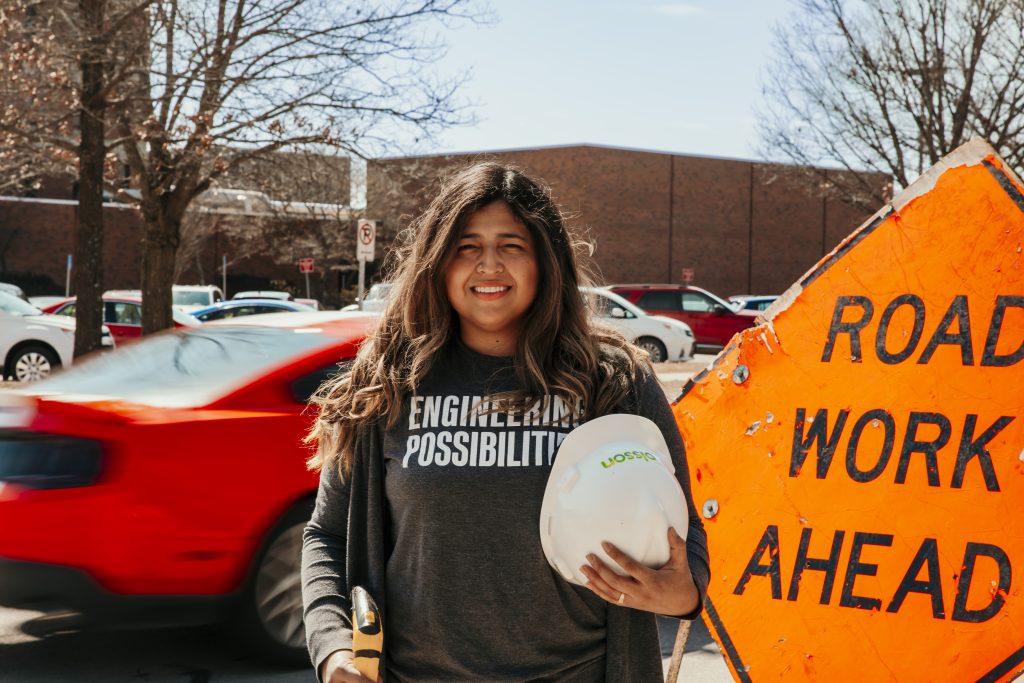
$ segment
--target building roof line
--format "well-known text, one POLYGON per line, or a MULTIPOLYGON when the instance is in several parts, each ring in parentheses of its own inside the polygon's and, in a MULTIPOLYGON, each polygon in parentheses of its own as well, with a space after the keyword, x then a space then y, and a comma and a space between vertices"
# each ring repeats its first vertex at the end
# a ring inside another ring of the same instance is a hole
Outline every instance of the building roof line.
POLYGON ((756 164, 760 165, 810 168, 818 168, 829 171, 890 175, 880 171, 864 170, 854 171, 838 166, 823 166, 757 159, 661 150, 637 147, 582 142, 522 147, 453 151, 442 151, 405 155, 393 155, 377 157, 371 160, 389 161, 393 160, 429 158, 451 156, 467 156, 568 149, 594 149, 652 154, 665 156, 756 164))

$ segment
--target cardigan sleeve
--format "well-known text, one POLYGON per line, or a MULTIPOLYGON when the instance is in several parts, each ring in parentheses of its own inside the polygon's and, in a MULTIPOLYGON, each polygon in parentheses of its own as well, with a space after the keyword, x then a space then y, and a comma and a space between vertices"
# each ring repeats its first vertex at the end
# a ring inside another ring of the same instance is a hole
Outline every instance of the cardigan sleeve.
POLYGON ((327 466, 321 472, 319 487, 312 516, 304 531, 302 553, 301 572, 304 621, 308 650, 319 681, 321 664, 334 651, 352 649, 351 609, 346 577, 347 527, 348 523, 351 476, 343 482, 335 466, 327 466))
POLYGON ((636 381, 637 414, 648 418, 657 424, 664 436, 675 467, 675 474, 686 497, 689 521, 686 539, 687 556, 692 576, 698 590, 699 600, 697 607, 691 612, 678 618, 692 620, 701 614, 710 578, 709 558, 706 533, 702 520, 695 507, 692 497, 688 465, 680 431, 662 388, 652 370, 646 369, 636 381))

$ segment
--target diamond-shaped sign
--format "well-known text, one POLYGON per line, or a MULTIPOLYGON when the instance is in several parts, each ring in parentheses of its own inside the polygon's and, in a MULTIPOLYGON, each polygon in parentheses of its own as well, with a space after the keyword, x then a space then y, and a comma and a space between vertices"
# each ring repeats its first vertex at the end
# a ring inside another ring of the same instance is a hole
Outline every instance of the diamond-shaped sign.
POLYGON ((695 503, 705 517, 712 559, 712 579, 706 615, 737 680, 908 681, 1004 681, 1024 670, 1024 256, 1024 196, 1021 183, 985 143, 975 140, 945 158, 824 258, 765 313, 766 322, 738 335, 710 369, 690 382, 673 408, 686 444, 695 503))

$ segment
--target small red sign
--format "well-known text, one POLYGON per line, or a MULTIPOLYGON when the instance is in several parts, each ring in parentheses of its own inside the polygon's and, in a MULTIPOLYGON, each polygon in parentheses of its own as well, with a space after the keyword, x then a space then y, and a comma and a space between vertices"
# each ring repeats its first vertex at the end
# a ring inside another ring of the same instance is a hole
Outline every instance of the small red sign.
POLYGON ((694 282, 695 276, 695 272, 693 268, 682 268, 682 279, 684 283, 689 284, 694 282))
POLYGON ((314 272, 314 258, 300 258, 299 261, 299 269, 300 273, 310 273, 314 272))

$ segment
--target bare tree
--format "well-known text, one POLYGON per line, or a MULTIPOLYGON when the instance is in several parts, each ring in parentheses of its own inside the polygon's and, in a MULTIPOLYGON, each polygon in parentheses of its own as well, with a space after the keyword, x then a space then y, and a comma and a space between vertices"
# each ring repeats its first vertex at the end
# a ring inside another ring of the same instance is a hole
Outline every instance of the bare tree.
MULTIPOLYGON (((1024 13, 1024 0, 799 0, 791 22, 777 29, 775 58, 765 81, 766 106, 758 115, 763 154, 773 159, 818 166, 838 163, 848 171, 874 170, 889 174, 899 186, 907 186, 916 176, 974 135, 987 139, 1013 167, 1024 161, 1024 13)), ((828 184, 849 197, 876 205, 888 199, 870 177, 858 173, 829 173, 828 184)))
POLYGON ((133 185, 140 191, 139 204, 146 225, 142 274, 144 332, 152 332, 171 325, 171 285, 183 218, 190 203, 218 178, 251 157, 309 145, 365 155, 405 132, 425 137, 461 118, 454 94, 460 81, 432 79, 426 68, 440 53, 441 44, 423 35, 436 22, 443 24, 460 17, 465 0, 406 0, 335 2, 320 0, 155 0, 147 30, 151 51, 138 70, 134 96, 117 109, 118 142, 131 169, 133 185))
POLYGON ((106 142, 106 108, 126 73, 124 65, 135 63, 140 49, 138 39, 126 28, 141 17, 150 0, 8 0, 0 11, 0 34, 6 47, 0 54, 0 165, 0 188, 17 191, 32 189, 47 177, 76 177, 78 206, 75 231, 73 284, 78 300, 74 351, 77 356, 101 348, 103 269, 103 200, 105 188, 111 185, 117 160, 108 153, 106 142))

